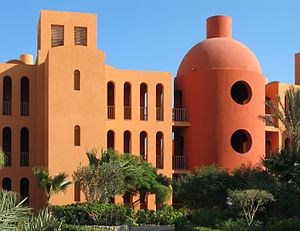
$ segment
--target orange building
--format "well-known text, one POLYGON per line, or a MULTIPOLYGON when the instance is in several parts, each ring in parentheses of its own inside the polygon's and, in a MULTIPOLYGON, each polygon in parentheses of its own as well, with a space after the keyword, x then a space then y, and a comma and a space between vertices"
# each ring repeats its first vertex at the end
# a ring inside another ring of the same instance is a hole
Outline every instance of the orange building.
MULTIPOLYGON (((258 61, 255 56, 246 46, 231 38, 231 18, 224 16, 211 17, 207 21, 207 39, 194 46, 187 54, 180 65, 175 81, 174 98, 174 106, 172 110, 172 77, 170 73, 127 70, 120 70, 107 65, 105 61, 105 53, 97 49, 97 17, 93 14, 41 11, 38 27, 37 57, 35 64, 31 55, 21 55, 19 60, 12 60, 0 64, 0 88, 2 92, 0 112, 0 138, 7 160, 7 166, 0 171, 0 181, 2 188, 19 192, 24 197, 28 197, 30 206, 37 208, 45 204, 45 195, 38 187, 32 172, 34 166, 45 166, 51 175, 64 171, 70 176, 79 164, 87 164, 86 151, 92 148, 99 150, 111 147, 121 153, 130 153, 138 155, 155 166, 159 172, 171 177, 194 169, 195 167, 214 163, 223 168, 231 170, 246 162, 256 164, 265 153, 265 147, 274 150, 281 147, 281 133, 276 128, 266 127, 264 122, 257 117, 265 113, 265 95, 272 98, 284 88, 281 84, 271 83, 265 88, 266 79, 263 75, 258 61)), ((51 199, 50 204, 65 204, 85 200, 77 185, 72 184, 64 195, 54 195, 51 199)), ((155 210, 155 195, 149 195, 137 206, 155 210)), ((114 203, 122 203, 127 199, 117 196, 114 203)), ((300 70, 297 79, 300 83, 300 70)))

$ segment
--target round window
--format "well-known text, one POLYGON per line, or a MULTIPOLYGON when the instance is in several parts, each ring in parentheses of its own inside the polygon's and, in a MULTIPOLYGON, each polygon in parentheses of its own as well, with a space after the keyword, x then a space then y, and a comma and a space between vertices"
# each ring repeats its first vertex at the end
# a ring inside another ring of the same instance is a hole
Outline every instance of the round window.
POLYGON ((234 150, 239 153, 245 153, 249 151, 252 145, 252 140, 250 135, 246 130, 240 129, 239 129, 232 134, 231 139, 231 145, 234 150))
POLYGON ((246 104, 251 100, 252 94, 251 89, 248 83, 247 83, 243 81, 238 81, 233 84, 231 88, 231 96, 233 100, 237 103, 242 105, 246 104))

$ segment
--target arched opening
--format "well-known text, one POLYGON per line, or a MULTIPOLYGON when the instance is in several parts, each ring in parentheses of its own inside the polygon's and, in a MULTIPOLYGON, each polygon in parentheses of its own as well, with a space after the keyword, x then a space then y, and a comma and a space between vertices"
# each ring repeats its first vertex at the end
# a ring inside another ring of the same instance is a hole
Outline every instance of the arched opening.
POLYGON ((148 109, 147 111, 148 105, 148 100, 147 85, 144 83, 143 82, 140 86, 140 120, 147 120, 148 118, 148 109))
POLYGON ((80 126, 78 125, 77 124, 74 128, 74 145, 76 146, 80 146, 80 126))
POLYGON ((267 105, 268 102, 272 100, 268 97, 265 97, 265 114, 271 114, 271 108, 268 106, 267 105))
POLYGON ((130 120, 131 118, 131 87, 130 83, 126 82, 124 85, 124 119, 130 120))
POLYGON ((3 151, 5 155, 6 161, 5 166, 11 166, 11 129, 8 127, 4 127, 2 133, 2 145, 3 151))
POLYGON ((80 90, 80 71, 79 70, 75 70, 74 73, 74 90, 80 90))
POLYGON ((233 100, 237 103, 242 105, 246 104, 251 100, 252 94, 251 88, 248 83, 247 83, 244 81, 238 81, 233 84, 231 88, 231 96, 233 100))
POLYGON ((158 168, 162 169, 163 167, 163 147, 164 149, 163 144, 163 136, 162 132, 157 132, 156 135, 156 168, 158 168))
POLYGON ((123 149, 124 153, 131 153, 131 134, 127 129, 124 133, 124 145, 123 149))
POLYGON ((114 131, 110 130, 107 132, 107 149, 111 148, 114 149, 114 131))
POLYGON ((164 119, 164 113, 163 109, 164 105, 163 103, 164 99, 163 94, 163 85, 161 84, 157 84, 156 87, 156 120, 161 121, 165 120, 164 119))
POLYGON ((7 177, 3 179, 2 182, 2 189, 4 190, 11 191, 11 179, 7 177))
POLYGON ((240 129, 236 131, 235 131, 231 137, 231 145, 234 150, 239 153, 245 153, 249 151, 252 145, 252 140, 250 135, 246 130, 240 129))
POLYGON ((288 151, 292 150, 291 149, 291 140, 288 138, 286 138, 285 141, 285 149, 288 151))
POLYGON ((3 80, 3 115, 11 115, 12 113, 12 106, 11 104, 12 100, 12 81, 10 77, 9 76, 5 76, 3 80))
POLYGON ((21 104, 20 106, 21 116, 28 116, 29 114, 29 79, 26 77, 22 77, 21 82, 21 104))
POLYGON ((78 181, 76 181, 74 185, 74 201, 76 202, 80 202, 81 198, 80 197, 80 182, 78 181))
POLYGON ((29 166, 29 130, 26 128, 22 128, 20 134, 20 165, 21 167, 25 167, 29 166))
POLYGON ((22 199, 28 198, 26 200, 27 203, 29 203, 29 180, 26 178, 22 178, 20 181, 20 194, 22 199))
POLYGON ((115 95, 114 91, 115 91, 114 83, 110 81, 110 82, 107 83, 107 105, 108 119, 115 119, 115 95))
POLYGON ((176 108, 180 108, 184 107, 182 105, 182 91, 180 90, 175 90, 174 93, 174 107, 176 108))
POLYGON ((148 147, 148 142, 147 133, 144 131, 143 130, 140 134, 140 154, 142 158, 142 159, 147 160, 147 155, 148 157, 147 153, 148 147))

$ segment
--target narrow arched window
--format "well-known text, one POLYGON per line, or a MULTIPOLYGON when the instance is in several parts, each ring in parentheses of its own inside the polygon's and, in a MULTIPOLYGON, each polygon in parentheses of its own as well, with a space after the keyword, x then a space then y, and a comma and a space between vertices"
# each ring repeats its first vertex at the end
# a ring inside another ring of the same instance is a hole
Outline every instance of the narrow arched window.
POLYGON ((114 83, 110 81, 110 82, 107 83, 107 105, 108 119, 115 119, 115 92, 114 92, 115 90, 114 83))
POLYGON ((5 76, 3 80, 3 115, 11 115, 12 113, 12 81, 10 77, 9 76, 5 76))
POLYGON ((148 143, 147 134, 145 131, 142 131, 140 134, 140 154, 142 158, 142 159, 146 160, 147 158, 148 143))
POLYGON ((3 179, 2 182, 2 189, 4 190, 11 191, 11 179, 7 177, 3 179))
POLYGON ((129 120, 131 119, 131 87, 130 83, 126 82, 124 85, 124 119, 129 120))
POLYGON ((164 159, 163 152, 164 147, 163 144, 163 136, 162 132, 157 132, 156 135, 156 168, 158 168, 162 169, 163 167, 163 157, 164 159))
POLYGON ((79 70, 75 70, 74 73, 74 90, 80 90, 80 71, 79 70))
POLYGON ((76 146, 80 146, 80 138, 81 140, 80 135, 81 135, 80 132, 80 126, 78 125, 77 124, 74 128, 74 145, 76 146))
POLYGON ((21 167, 25 167, 29 166, 29 132, 28 128, 25 128, 25 127, 21 129, 20 136, 20 165, 21 167))
POLYGON ((157 84, 156 87, 156 120, 161 121, 165 120, 164 119, 164 113, 163 106, 164 108, 163 100, 164 102, 163 89, 163 85, 161 84, 157 84))
POLYGON ((21 116, 28 116, 29 114, 29 79, 26 77, 22 77, 21 82, 21 101, 20 110, 21 116))
POLYGON ((143 82, 140 86, 140 120, 148 120, 148 100, 147 85, 144 83, 143 82))
POLYGON ((114 149, 114 131, 110 130, 107 132, 107 149, 111 148, 114 149))
POLYGON ((78 181, 76 181, 74 185, 74 201, 76 202, 80 202, 81 198, 80 197, 80 182, 78 181))
POLYGON ((5 155, 6 163, 5 161, 5 166, 11 166, 11 129, 8 127, 4 127, 2 133, 2 145, 3 151, 5 155))
POLYGON ((124 143, 123 141, 124 146, 123 149, 124 153, 131 153, 131 135, 130 130, 129 132, 128 130, 124 132, 124 143))
POLYGON ((29 203, 29 180, 26 178, 22 178, 20 181, 20 194, 22 199, 28 198, 26 200, 27 203, 29 203))

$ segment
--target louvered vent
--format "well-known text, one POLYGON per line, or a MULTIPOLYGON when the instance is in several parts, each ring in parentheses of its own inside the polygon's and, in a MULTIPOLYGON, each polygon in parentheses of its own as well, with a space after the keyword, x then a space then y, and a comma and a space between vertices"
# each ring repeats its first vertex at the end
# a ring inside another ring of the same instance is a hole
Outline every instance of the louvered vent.
POLYGON ((51 25, 51 47, 63 46, 64 44, 64 26, 60 25, 51 25))
POLYGON ((87 28, 85 27, 75 27, 74 34, 74 41, 75 45, 78 45, 87 46, 87 28))

